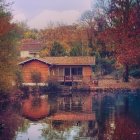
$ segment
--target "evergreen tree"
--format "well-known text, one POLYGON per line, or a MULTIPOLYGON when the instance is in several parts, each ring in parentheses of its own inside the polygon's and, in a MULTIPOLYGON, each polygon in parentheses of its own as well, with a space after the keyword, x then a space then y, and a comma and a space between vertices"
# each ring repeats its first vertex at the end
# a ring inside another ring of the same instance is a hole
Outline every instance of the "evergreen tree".
POLYGON ((70 51, 70 56, 82 56, 83 54, 82 44, 80 42, 76 42, 76 44, 74 41, 73 46, 70 51))
POLYGON ((53 56, 65 56, 66 55, 66 51, 65 50, 61 44, 57 42, 54 42, 52 46, 52 48, 50 52, 50 55, 53 56))

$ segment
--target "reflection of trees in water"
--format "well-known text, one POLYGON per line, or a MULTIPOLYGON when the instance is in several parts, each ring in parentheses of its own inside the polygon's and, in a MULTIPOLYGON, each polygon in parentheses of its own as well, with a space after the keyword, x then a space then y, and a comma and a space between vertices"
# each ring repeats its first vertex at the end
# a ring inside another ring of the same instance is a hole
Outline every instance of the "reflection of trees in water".
POLYGON ((120 117, 116 117, 114 121, 114 125, 115 129, 111 132, 111 124, 109 120, 106 121, 106 128, 104 134, 104 138, 102 139, 106 140, 110 139, 109 138, 113 140, 139 140, 140 138, 140 129, 139 125, 134 122, 130 117, 124 116, 118 116, 120 117))
POLYGON ((28 120, 26 119, 24 119, 24 121, 20 126, 18 130, 18 132, 20 132, 25 133, 30 126, 30 124, 28 120))
POLYGON ((88 137, 92 138, 96 136, 97 134, 97 129, 95 129, 95 122, 93 121, 56 121, 56 120, 54 121, 50 120, 50 121, 46 123, 49 124, 49 127, 42 130, 42 136, 48 139, 48 140, 57 139, 70 139, 69 137, 71 137, 71 139, 78 139, 81 140, 79 139, 83 137, 86 138, 88 137), (74 136, 72 132, 76 133, 75 134, 74 136))
POLYGON ((36 120, 41 119, 45 117, 49 114, 49 111, 50 107, 47 101, 47 98, 44 96, 45 97, 41 96, 43 97, 39 96, 30 96, 29 99, 27 99, 23 101, 22 110, 23 116, 24 116, 29 119, 32 120, 36 120))
MULTIPOLYGON (((83 96, 75 95, 68 97, 69 99, 64 100, 64 104, 70 99, 72 104, 73 101, 75 106, 76 104, 78 107, 81 102, 83 108, 83 106, 87 107, 84 112, 78 112, 72 108, 72 110, 68 112, 65 110, 58 110, 58 103, 61 103, 64 97, 56 97, 50 100, 48 105, 48 98, 32 97, 23 101, 22 107, 20 102, 11 104, 3 104, 0 109, 1 113, 0 118, 0 124, 4 124, 4 128, 0 134, 0 140, 10 140, 15 138, 16 132, 25 132, 29 127, 29 122, 19 116, 21 113, 20 109, 24 106, 24 111, 28 111, 28 115, 34 115, 33 117, 41 118, 40 117, 41 114, 45 116, 49 113, 49 119, 44 119, 40 122, 45 122, 48 127, 44 127, 42 131, 42 136, 49 140, 58 139, 68 139, 68 136, 71 135, 71 132, 74 131, 76 132, 75 138, 80 140, 80 137, 88 137, 92 138, 98 135, 99 140, 106 140, 110 139, 115 140, 140 140, 140 112, 139 108, 140 102, 140 95, 131 94, 131 95, 127 94, 123 94, 119 95, 111 94, 104 95, 99 93, 95 99, 92 95, 93 103, 93 109, 96 113, 96 120, 86 120, 70 119, 73 115, 79 114, 77 118, 82 118, 81 114, 83 113, 88 119, 85 112, 90 110, 91 109, 89 101, 92 99, 89 95, 83 96), (62 116, 58 113, 64 114, 65 111, 66 113, 65 119, 61 120, 62 121, 51 120, 51 118, 60 115, 62 119, 62 116), (51 115, 48 108, 51 103, 51 109, 55 110, 51 115), (38 114, 31 114, 35 111, 38 114), (40 113, 44 111, 44 113, 40 113), (72 115, 67 115, 70 114, 72 115)), ((92 114, 94 112, 89 112, 92 114)))
POLYGON ((135 123, 137 122, 134 122, 130 117, 124 116, 122 116, 118 118, 117 117, 115 121, 116 125, 115 124, 116 128, 114 133, 114 137, 116 140, 118 136, 119 137, 122 139, 131 140, 139 140, 140 138, 140 128, 138 124, 135 123))
POLYGON ((139 108, 140 102, 140 96, 137 95, 139 94, 123 94, 123 93, 120 95, 115 95, 111 96, 111 94, 108 96, 105 95, 103 96, 98 97, 94 102, 93 100, 93 107, 95 103, 95 108, 93 108, 94 110, 96 113, 96 117, 98 122, 99 132, 99 140, 106 140, 110 139, 115 140, 139 140, 140 138, 140 112, 139 108))
POLYGON ((39 108, 40 108, 41 104, 41 99, 38 97, 34 97, 31 101, 32 109, 36 108, 34 109, 39 108))
POLYGON ((132 119, 136 122, 137 122, 137 125, 138 123, 140 127, 140 94, 133 94, 135 95, 130 95, 129 98, 129 117, 130 115, 132 119))
POLYGON ((103 140, 103 134, 105 130, 106 122, 105 124, 106 120, 111 119, 113 111, 115 106, 114 97, 108 96, 110 95, 106 95, 102 96, 101 93, 98 97, 93 100, 93 110, 94 110, 96 114, 96 118, 98 123, 99 139, 99 140, 103 140), (94 109, 94 105, 95 103, 95 107, 94 109))
POLYGON ((21 104, 17 103, 17 108, 15 108, 16 104, 16 102, 13 104, 3 103, 8 105, 6 105, 6 108, 3 104, 4 108, 1 108, 1 112, 0 113, 1 113, 0 118, 0 125, 2 125, 0 136, 0 140, 9 140, 14 139, 15 136, 17 131, 20 129, 18 128, 22 126, 23 128, 25 125, 23 118, 22 119, 19 115, 20 111, 20 105, 21 104))
POLYGON ((42 130, 42 136, 48 140, 59 139, 66 139, 67 137, 67 136, 63 134, 65 133, 70 134, 70 132, 69 132, 71 128, 73 125, 73 123, 72 122, 56 121, 49 120, 48 119, 47 124, 49 124, 49 127, 42 130))

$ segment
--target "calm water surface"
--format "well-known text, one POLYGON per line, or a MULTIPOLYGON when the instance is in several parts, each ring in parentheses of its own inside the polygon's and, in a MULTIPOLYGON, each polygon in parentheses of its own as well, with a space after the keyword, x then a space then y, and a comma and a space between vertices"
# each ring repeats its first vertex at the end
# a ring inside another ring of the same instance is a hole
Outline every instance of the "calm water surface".
POLYGON ((130 93, 127 92, 123 93, 79 93, 65 94, 60 93, 56 95, 54 93, 46 95, 40 96, 37 95, 35 96, 30 95, 28 98, 13 102, 14 103, 4 103, 0 105, 0 140, 140 140, 140 93, 130 93))

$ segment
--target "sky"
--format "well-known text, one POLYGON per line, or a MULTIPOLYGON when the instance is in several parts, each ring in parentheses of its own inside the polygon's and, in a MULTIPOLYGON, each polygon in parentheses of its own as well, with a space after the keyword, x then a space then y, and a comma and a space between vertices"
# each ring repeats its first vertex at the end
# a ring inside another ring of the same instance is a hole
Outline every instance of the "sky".
POLYGON ((11 7, 14 20, 15 21, 21 21, 26 22, 29 27, 33 28, 42 29, 46 27, 51 23, 60 23, 71 24, 77 22, 80 17, 81 13, 82 13, 87 10, 91 9, 91 3, 94 1, 92 0, 8 0, 10 1, 14 1, 14 3, 11 7))

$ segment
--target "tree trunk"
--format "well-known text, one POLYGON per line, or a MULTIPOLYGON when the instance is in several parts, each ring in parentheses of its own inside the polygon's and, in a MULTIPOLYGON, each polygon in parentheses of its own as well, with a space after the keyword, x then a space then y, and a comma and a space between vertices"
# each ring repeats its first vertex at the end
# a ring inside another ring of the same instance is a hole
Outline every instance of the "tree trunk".
POLYGON ((128 64, 125 64, 125 70, 123 74, 123 81, 125 82, 129 82, 129 69, 128 64))

